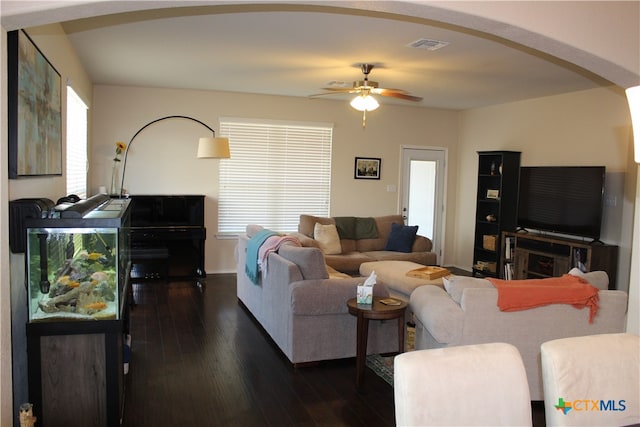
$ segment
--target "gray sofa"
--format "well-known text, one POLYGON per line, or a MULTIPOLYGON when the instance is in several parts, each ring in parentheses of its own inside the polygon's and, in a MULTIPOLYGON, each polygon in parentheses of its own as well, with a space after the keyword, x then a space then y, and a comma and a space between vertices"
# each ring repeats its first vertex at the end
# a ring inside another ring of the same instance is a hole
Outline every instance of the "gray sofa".
MULTIPOLYGON (((326 264, 339 271, 354 275, 358 274, 360 265, 365 262, 388 260, 396 260, 409 261, 424 265, 437 265, 437 255, 431 251, 433 246, 432 241, 428 238, 417 234, 409 252, 385 250, 393 224, 405 225, 402 215, 372 217, 377 232, 375 238, 358 238, 356 231, 354 236, 348 236, 356 238, 346 238, 339 228, 341 253, 337 254, 325 254, 326 264)), ((314 227, 316 223, 324 225, 336 224, 336 219, 344 219, 353 218, 359 223, 372 218, 339 217, 341 218, 311 216, 302 214, 299 219, 298 233, 293 233, 305 247, 321 247, 314 239, 314 227)))
MULTIPOLYGON (((240 235, 236 249, 237 277, 237 298, 251 313, 291 362, 296 365, 317 361, 356 357, 356 317, 348 313, 346 302, 356 296, 356 286, 364 280, 357 278, 346 278, 339 274, 335 278, 331 278, 325 264, 322 252, 318 249, 284 245, 268 255, 266 273, 262 272, 258 284, 254 284, 245 273, 247 247, 250 238, 260 227, 247 227, 247 234, 240 235)), ((398 334, 396 321, 371 321, 369 328, 368 353, 385 353, 397 351, 398 334)), ((389 296, 386 287, 381 282, 374 286, 374 295, 389 296)))
POLYGON ((589 310, 576 308, 565 304, 553 304, 522 311, 506 312, 500 311, 497 304, 498 293, 496 288, 486 279, 457 276, 445 283, 444 288, 433 286, 422 286, 415 290, 410 296, 410 306, 413 312, 416 325, 415 349, 428 349, 497 342, 505 342, 513 345, 520 351, 526 370, 532 400, 543 400, 543 394, 540 346, 547 341, 568 337, 624 332, 627 312, 627 295, 624 291, 608 290, 608 279, 606 273, 599 271, 583 275, 591 284, 599 289, 599 308, 593 323, 589 323, 589 310))

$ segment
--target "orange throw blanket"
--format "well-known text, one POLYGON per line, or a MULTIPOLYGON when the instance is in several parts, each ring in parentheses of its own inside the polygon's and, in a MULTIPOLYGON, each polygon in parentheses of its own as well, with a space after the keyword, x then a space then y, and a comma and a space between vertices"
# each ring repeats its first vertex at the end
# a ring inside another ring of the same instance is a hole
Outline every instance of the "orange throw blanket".
POLYGON ((518 311, 553 304, 569 304, 580 309, 586 307, 590 309, 589 323, 592 323, 598 309, 598 289, 579 277, 567 274, 557 277, 542 279, 506 280, 487 278, 498 290, 498 306, 501 311, 518 311))

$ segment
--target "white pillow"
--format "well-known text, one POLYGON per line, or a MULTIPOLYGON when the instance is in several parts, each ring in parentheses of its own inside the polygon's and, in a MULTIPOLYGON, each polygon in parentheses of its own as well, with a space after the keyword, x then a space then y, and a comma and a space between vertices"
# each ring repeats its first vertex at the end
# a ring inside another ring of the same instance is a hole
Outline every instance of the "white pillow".
POLYGON ((447 292, 456 303, 460 304, 463 292, 467 288, 494 288, 492 284, 486 279, 463 276, 453 276, 443 277, 443 284, 447 292))
POLYGON ((264 227, 260 225, 256 224, 248 224, 246 227, 246 234, 248 238, 252 238, 255 234, 264 229, 264 227))
POLYGON ((331 224, 325 225, 316 223, 314 227, 314 237, 323 253, 330 255, 341 254, 342 251, 339 236, 335 224, 331 224))
POLYGON ((608 274, 603 271, 593 271, 586 273, 583 272, 577 268, 573 268, 567 273, 574 276, 580 277, 586 280, 587 282, 600 290, 607 290, 609 285, 609 281, 608 274))

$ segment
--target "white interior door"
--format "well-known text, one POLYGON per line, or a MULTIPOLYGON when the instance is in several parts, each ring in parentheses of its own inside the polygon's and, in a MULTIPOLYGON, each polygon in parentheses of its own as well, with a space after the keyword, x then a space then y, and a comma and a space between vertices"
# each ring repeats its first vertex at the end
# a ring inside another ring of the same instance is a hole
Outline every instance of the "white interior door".
POLYGON ((445 168, 445 149, 402 148, 402 167, 403 183, 402 212, 408 225, 419 225, 418 234, 428 237, 433 241, 433 251, 438 255, 438 263, 443 264, 442 256, 444 237, 444 220, 445 168))

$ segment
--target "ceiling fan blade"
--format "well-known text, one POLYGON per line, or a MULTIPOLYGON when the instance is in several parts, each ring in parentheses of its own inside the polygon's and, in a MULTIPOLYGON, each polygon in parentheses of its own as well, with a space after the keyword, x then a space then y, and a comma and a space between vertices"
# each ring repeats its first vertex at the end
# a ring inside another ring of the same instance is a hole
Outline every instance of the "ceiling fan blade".
POLYGON ((385 96, 390 92, 394 92, 403 94, 407 94, 407 92, 401 89, 389 88, 376 88, 371 90, 372 93, 381 95, 385 96))
POLYGON ((355 93, 359 91, 359 88, 355 88, 351 87, 347 88, 334 88, 328 87, 330 88, 325 87, 320 89, 324 90, 337 93, 355 93))
POLYGON ((313 94, 308 96, 309 98, 313 98, 326 96, 341 95, 350 92, 344 91, 334 91, 330 92, 313 94))
POLYGON ((383 90, 380 94, 380 95, 385 96, 392 97, 409 101, 418 102, 422 101, 422 99, 424 98, 411 95, 405 93, 401 93, 393 91, 383 90))

